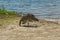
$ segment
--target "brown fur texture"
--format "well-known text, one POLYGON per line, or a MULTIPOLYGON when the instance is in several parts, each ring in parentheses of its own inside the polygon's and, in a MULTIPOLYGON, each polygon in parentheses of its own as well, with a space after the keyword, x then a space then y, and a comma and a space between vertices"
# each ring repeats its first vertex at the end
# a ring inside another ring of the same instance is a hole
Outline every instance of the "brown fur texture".
POLYGON ((22 22, 23 25, 24 23, 25 25, 26 21, 40 21, 32 14, 27 14, 23 16, 22 17, 19 23, 20 27, 22 22))

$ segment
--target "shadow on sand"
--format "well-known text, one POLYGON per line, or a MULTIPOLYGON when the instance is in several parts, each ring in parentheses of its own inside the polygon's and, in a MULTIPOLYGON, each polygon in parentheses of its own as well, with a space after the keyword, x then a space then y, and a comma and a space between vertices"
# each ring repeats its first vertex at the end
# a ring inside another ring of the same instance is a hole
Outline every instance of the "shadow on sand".
POLYGON ((37 28, 39 26, 35 25, 36 26, 30 25, 23 25, 23 27, 33 28, 37 28))

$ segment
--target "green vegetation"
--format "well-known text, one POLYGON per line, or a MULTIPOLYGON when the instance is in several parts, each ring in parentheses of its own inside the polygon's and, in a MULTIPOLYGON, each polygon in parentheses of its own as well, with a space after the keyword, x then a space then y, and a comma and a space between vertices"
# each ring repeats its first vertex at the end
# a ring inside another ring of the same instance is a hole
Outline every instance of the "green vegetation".
POLYGON ((14 11, 9 11, 6 9, 5 9, 4 5, 1 5, 0 8, 0 16, 3 15, 13 15, 17 13, 14 11))
POLYGON ((19 18, 14 15, 18 12, 6 10, 5 8, 0 8, 0 24, 10 23, 11 22, 17 19, 17 18, 19 18))
POLYGON ((14 11, 9 11, 5 9, 0 9, 0 15, 13 15, 17 13, 14 11))

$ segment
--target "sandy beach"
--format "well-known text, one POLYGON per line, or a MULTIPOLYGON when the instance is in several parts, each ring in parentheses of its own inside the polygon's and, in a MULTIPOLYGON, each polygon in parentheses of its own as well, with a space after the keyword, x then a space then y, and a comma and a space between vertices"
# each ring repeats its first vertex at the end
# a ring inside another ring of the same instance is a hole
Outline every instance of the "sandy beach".
MULTIPOLYGON (((12 17, 9 19, 10 18, 0 19, 0 40, 60 40, 60 20, 59 22, 60 19, 50 19, 53 20, 57 20, 55 21, 49 21, 48 19, 44 20, 40 20, 39 22, 30 22, 30 25, 37 25, 39 27, 34 28, 36 27, 20 27, 19 24, 20 17, 16 17, 13 19, 12 17), (4 20, 4 21, 3 22, 3 20, 4 20)), ((26 25, 26 24, 25 23, 25 25, 26 25)))

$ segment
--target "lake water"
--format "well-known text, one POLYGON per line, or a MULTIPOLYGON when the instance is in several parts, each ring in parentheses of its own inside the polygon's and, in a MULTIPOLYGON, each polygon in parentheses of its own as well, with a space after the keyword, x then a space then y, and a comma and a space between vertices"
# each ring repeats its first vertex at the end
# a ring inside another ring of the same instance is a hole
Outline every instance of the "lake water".
POLYGON ((39 18, 60 18, 60 0, 0 0, 0 7, 4 6, 6 9, 11 10, 17 11, 20 12, 28 13, 32 13, 38 17, 39 18))

